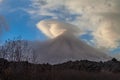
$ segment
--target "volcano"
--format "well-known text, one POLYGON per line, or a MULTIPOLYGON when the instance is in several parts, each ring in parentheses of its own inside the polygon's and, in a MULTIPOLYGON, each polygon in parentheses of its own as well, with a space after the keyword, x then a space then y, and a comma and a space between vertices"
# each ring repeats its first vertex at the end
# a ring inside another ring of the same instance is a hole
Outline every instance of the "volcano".
POLYGON ((38 61, 36 62, 45 63, 49 63, 53 64, 60 63, 68 61, 83 60, 98 61, 105 61, 110 59, 111 57, 107 55, 107 54, 96 49, 90 46, 84 42, 74 36, 70 35, 72 36, 61 35, 53 39, 47 41, 41 44, 42 45, 38 47, 37 52, 40 52, 37 54, 39 59, 37 59, 38 61))

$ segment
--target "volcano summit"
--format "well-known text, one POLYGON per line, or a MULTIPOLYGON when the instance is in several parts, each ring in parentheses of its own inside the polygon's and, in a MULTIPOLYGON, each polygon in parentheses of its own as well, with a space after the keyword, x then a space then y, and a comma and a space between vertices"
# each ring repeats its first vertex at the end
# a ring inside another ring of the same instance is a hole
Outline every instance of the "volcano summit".
POLYGON ((53 64, 60 63, 72 60, 73 61, 78 60, 82 60, 99 61, 105 61, 110 59, 111 57, 107 55, 107 54, 96 49, 90 46, 84 42, 82 41, 77 37, 80 33, 80 32, 79 28, 70 24, 57 21, 53 20, 54 21, 50 20, 45 20, 47 21, 43 21, 39 23, 38 23, 37 27, 41 30, 42 30, 42 32, 50 38, 51 38, 53 39, 48 39, 48 40, 40 44, 41 45, 37 47, 36 50, 38 52, 37 54, 39 59, 37 59, 38 61, 36 62, 45 63, 49 63, 53 64))

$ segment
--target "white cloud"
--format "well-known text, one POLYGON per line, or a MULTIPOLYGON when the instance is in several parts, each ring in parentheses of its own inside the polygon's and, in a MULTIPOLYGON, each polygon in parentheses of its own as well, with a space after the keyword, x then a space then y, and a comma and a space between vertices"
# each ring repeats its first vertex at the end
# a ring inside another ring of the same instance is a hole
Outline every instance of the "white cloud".
POLYGON ((80 35, 81 32, 79 28, 71 24, 66 23, 55 20, 46 20, 39 22, 37 25, 37 27, 47 36, 51 38, 54 38, 60 35, 70 35, 70 36, 74 35, 75 36, 80 35))
POLYGON ((89 30, 93 32, 94 33, 90 34, 94 36, 94 40, 97 46, 98 45, 100 47, 113 48, 117 47, 119 43, 120 37, 119 38, 120 32, 119 33, 120 27, 119 28, 120 22, 120 4, 120 0, 58 0, 30 0, 33 2, 32 6, 36 9, 29 10, 29 13, 32 15, 38 15, 37 17, 41 15, 44 16, 51 16, 52 18, 56 18, 58 19, 62 17, 67 21, 65 22, 69 22, 80 27, 82 31, 87 31, 89 30), (74 20, 69 20, 72 16, 72 14, 76 14, 79 16, 76 16, 74 20), (58 13, 54 12, 52 12, 53 10, 56 11, 58 10, 59 11, 58 13), (66 14, 71 14, 71 15, 66 17, 66 14), (64 13, 59 14, 60 11, 64 12, 64 13), (62 10, 60 10, 61 8, 62 7, 63 7, 62 10), (64 8, 66 9, 63 9, 64 8))
POLYGON ((119 33, 120 28, 117 24, 115 27, 114 23, 110 22, 104 22, 99 26, 101 27, 98 27, 96 31, 93 32, 93 33, 95 40, 95 41, 99 47, 104 47, 104 46, 108 48, 115 48, 120 45, 118 44, 120 43, 118 43, 120 39, 120 35, 119 37, 120 33, 120 31, 119 33))

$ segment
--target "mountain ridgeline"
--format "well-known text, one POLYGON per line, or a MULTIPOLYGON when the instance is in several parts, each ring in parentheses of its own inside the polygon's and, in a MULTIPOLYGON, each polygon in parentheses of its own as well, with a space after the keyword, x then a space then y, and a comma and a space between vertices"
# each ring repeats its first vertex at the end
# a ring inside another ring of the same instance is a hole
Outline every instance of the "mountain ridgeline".
POLYGON ((39 52, 35 55, 37 55, 39 59, 37 59, 38 61, 36 62, 43 63, 48 63, 46 62, 53 64, 62 63, 68 61, 85 60, 87 60, 85 59, 92 61, 106 61, 111 59, 111 57, 105 53, 87 44, 78 38, 74 36, 70 35, 71 36, 66 35, 68 36, 64 35, 61 35, 59 36, 47 41, 41 46, 36 47, 36 50, 35 51, 39 52))
POLYGON ((50 64, 33 64, 26 61, 16 62, 11 61, 11 62, 8 61, 2 58, 0 60, 0 80, 120 80, 120 62, 118 61, 114 58, 111 60, 104 62, 100 61, 100 62, 89 61, 87 60, 73 61, 69 61, 64 63, 52 65, 50 64))
POLYGON ((111 57, 105 53, 87 44, 78 38, 74 36, 70 35, 71 36, 61 35, 52 39, 41 42, 39 41, 33 41, 19 40, 10 40, 6 41, 6 43, 1 46, 0 47, 0 58, 2 58, 6 59, 10 61, 26 61, 39 64, 44 63, 56 64, 66 62, 72 60, 70 61, 82 60, 99 61, 106 61, 111 59, 111 57))

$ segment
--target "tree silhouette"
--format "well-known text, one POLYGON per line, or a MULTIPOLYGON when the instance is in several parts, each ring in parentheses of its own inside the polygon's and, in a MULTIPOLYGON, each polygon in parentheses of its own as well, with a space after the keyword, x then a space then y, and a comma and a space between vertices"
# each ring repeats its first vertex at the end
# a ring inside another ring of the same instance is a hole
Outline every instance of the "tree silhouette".
POLYGON ((28 61, 35 62, 36 61, 36 57, 37 57, 34 53, 36 52, 29 46, 28 41, 22 40, 20 36, 18 37, 13 40, 9 40, 9 39, 5 41, 5 45, 4 43, 3 46, 0 47, 0 58, 4 58, 11 61, 28 61))

